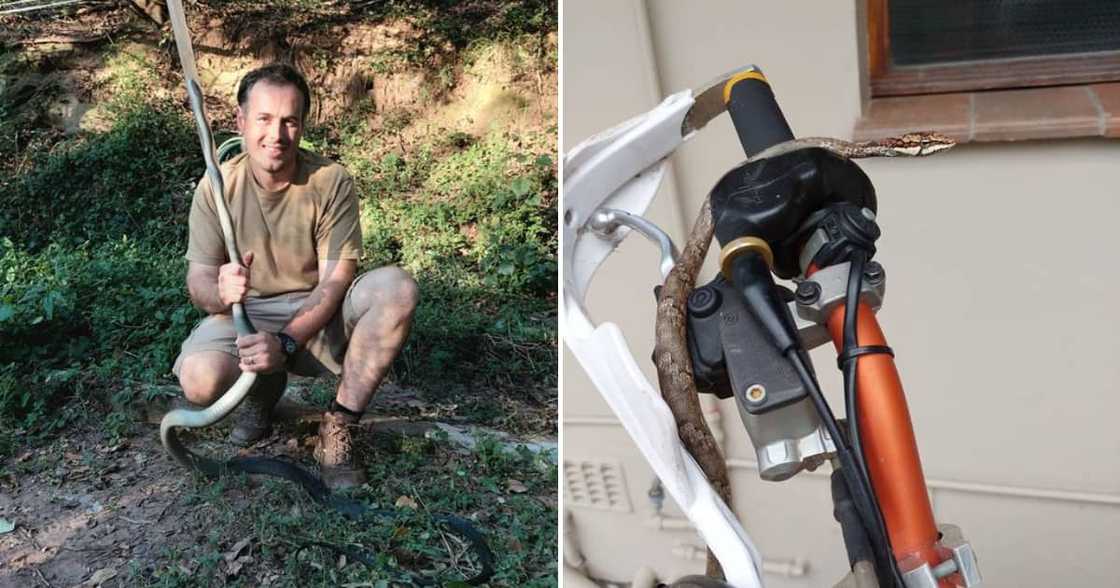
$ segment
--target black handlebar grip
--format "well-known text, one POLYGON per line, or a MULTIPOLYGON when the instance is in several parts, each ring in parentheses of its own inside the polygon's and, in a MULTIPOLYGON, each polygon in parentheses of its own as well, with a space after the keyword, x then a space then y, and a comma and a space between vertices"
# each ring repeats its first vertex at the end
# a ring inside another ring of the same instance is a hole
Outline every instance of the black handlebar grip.
POLYGON ((779 143, 794 139, 794 135, 781 111, 770 85, 763 74, 756 69, 749 69, 731 77, 724 86, 723 98, 743 148, 748 157, 752 157, 767 148, 779 143))

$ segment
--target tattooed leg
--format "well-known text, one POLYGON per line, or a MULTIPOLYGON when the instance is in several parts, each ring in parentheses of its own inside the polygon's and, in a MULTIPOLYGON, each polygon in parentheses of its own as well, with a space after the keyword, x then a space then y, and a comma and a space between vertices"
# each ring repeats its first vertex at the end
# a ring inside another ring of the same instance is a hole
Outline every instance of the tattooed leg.
POLYGON ((351 303, 360 317, 352 332, 343 366, 343 375, 335 401, 344 407, 355 412, 363 412, 407 338, 419 296, 417 285, 408 273, 394 265, 370 271, 351 291, 351 303))

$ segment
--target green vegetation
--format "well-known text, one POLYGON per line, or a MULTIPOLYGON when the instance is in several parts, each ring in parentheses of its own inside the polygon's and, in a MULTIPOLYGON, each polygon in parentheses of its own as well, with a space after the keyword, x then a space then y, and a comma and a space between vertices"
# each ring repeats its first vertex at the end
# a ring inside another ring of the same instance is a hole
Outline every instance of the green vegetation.
POLYGON ((402 357, 400 373, 407 381, 434 370, 446 381, 467 381, 483 378, 512 383, 524 378, 546 383, 554 379, 556 251, 555 178, 552 158, 541 151, 516 147, 513 137, 495 134, 479 139, 461 134, 432 137, 406 155, 386 146, 394 142, 373 140, 359 125, 345 127, 335 143, 341 146, 335 156, 354 173, 363 201, 363 235, 370 268, 394 262, 403 266, 419 279, 424 302, 417 312, 414 329, 428 336, 413 336, 402 357))
MULTIPOLYGON (((392 0, 368 6, 371 17, 384 19, 397 18, 405 20, 424 32, 405 49, 389 52, 385 57, 395 61, 402 67, 430 64, 435 60, 499 40, 508 41, 526 36, 539 35, 555 30, 558 3, 553 0, 524 0, 520 2, 458 2, 454 0, 392 0)), ((541 55, 542 61, 556 64, 556 55, 541 55)))
MULTIPOLYGON (((556 0, 520 0, 516 2, 481 0, 466 2, 459 0, 385 0, 339 4, 322 0, 283 0, 262 5, 240 0, 209 0, 204 2, 214 11, 265 26, 281 35, 328 28, 341 22, 359 20, 366 22, 405 21, 419 33, 409 44, 408 48, 387 53, 379 63, 387 67, 402 67, 408 65, 428 67, 438 61, 457 56, 462 50, 499 41, 509 41, 524 36, 543 36, 556 32, 558 13, 556 0)), ((551 64, 555 66, 556 56, 552 55, 551 64)))
MULTIPOLYGON (((185 193, 201 157, 190 150, 195 139, 185 120, 164 107, 142 105, 123 113, 110 131, 27 154, 32 163, 29 172, 0 179, 0 288, 0 432, 0 457, 12 446, 1 438, 24 428, 31 434, 48 433, 68 420, 69 412, 55 410, 66 398, 93 390, 104 390, 101 405, 119 409, 129 402, 130 381, 165 382, 180 342, 200 316, 185 297, 183 250, 187 205, 185 193)), ((121 415, 113 420, 123 427, 121 415)))
MULTIPOLYGON (((192 122, 182 105, 148 90, 161 79, 157 65, 124 50, 113 50, 107 61, 112 102, 104 106, 113 123, 106 131, 87 131, 68 138, 44 128, 41 117, 27 115, 32 101, 10 101, 0 94, 0 115, 0 357, 0 459, 13 451, 16 433, 34 436, 51 432, 71 418, 64 401, 79 393, 110 412, 110 434, 124 434, 128 422, 120 412, 137 392, 174 381, 169 371, 180 344, 202 314, 191 306, 184 287, 187 216, 192 190, 204 170, 192 122)), ((365 249, 362 270, 392 263, 410 270, 421 285, 422 298, 409 343, 394 368, 393 380, 440 394, 481 385, 507 389, 556 386, 556 189, 553 128, 517 136, 496 131, 480 136, 434 129, 421 134, 409 130, 413 117, 408 111, 382 114, 379 125, 371 127, 370 111, 357 108, 352 116, 309 130, 307 137, 315 149, 344 163, 354 176, 362 203, 365 249)), ((459 48, 479 47, 484 40, 548 29, 549 2, 527 2, 508 9, 501 3, 484 3, 485 9, 449 8, 438 2, 388 2, 383 17, 409 13, 433 35, 431 43, 459 48)), ((4 75, 29 62, 8 48, 1 54, 4 75)))

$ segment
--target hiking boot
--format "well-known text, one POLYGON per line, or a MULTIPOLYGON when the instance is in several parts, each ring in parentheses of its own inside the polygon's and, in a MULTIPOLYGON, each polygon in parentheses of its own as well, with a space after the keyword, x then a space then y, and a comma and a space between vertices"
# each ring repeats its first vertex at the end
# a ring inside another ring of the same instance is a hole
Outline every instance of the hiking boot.
POLYGON ((358 460, 354 449, 351 428, 357 424, 359 419, 343 413, 329 411, 324 413, 319 429, 319 442, 313 455, 320 465, 322 480, 332 490, 344 489, 362 485, 366 482, 366 474, 358 460))
POLYGON ((283 371, 277 374, 259 375, 257 383, 244 400, 232 414, 234 425, 229 438, 231 443, 243 447, 251 445, 271 434, 271 417, 274 408, 283 394, 288 376, 283 371))

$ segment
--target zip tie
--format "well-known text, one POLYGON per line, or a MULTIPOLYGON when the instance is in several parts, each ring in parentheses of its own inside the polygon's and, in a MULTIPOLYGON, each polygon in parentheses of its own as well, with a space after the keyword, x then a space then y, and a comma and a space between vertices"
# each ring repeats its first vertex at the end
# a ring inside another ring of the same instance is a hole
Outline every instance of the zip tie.
POLYGON ((870 345, 872 346, 858 346, 850 349, 846 349, 839 354, 837 361, 839 368, 843 369, 848 362, 852 361, 861 356, 876 354, 885 354, 894 357, 895 355, 892 348, 887 346, 870 345))

